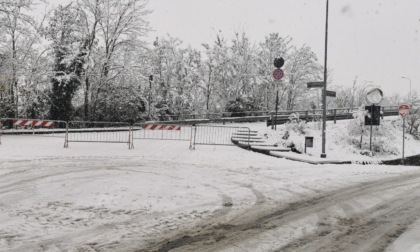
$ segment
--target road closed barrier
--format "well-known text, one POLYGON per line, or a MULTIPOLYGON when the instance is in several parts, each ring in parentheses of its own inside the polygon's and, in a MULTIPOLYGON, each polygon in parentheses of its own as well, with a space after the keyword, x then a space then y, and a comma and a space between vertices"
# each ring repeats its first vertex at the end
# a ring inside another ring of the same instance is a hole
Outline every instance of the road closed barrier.
POLYGON ((13 126, 21 126, 40 127, 54 127, 55 124, 54 121, 40 120, 21 119, 14 119, 13 122, 13 126))
POLYGON ((146 130, 176 130, 180 131, 181 129, 181 125, 174 125, 156 124, 147 124, 147 123, 143 125, 143 128, 146 130))
POLYGON ((140 139, 163 140, 170 140, 187 141, 191 141, 192 125, 163 124, 155 123, 151 123, 145 122, 147 123, 135 123, 132 127, 132 133, 133 139, 140 139))
POLYGON ((53 120, 31 119, 9 118, 0 118, 0 145, 1 143, 2 136, 7 135, 35 135, 45 137, 56 137, 65 138, 66 131, 67 127, 67 122, 63 121, 53 120))

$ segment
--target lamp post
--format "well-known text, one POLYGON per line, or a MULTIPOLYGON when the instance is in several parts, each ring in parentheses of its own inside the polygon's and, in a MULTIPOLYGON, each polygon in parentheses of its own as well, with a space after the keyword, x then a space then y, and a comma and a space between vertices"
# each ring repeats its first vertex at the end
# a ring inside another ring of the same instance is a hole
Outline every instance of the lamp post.
POLYGON ((322 149, 321 158, 326 158, 326 118, 327 104, 326 100, 327 86, 327 55, 328 35, 328 13, 329 1, 327 0, 326 3, 326 16, 325 37, 325 45, 324 66, 324 83, 322 95, 323 110, 322 114, 323 114, 322 135, 322 149))
POLYGON ((411 91, 411 79, 403 76, 401 78, 409 80, 410 87, 409 94, 409 103, 411 106, 411 98, 412 100, 411 91))

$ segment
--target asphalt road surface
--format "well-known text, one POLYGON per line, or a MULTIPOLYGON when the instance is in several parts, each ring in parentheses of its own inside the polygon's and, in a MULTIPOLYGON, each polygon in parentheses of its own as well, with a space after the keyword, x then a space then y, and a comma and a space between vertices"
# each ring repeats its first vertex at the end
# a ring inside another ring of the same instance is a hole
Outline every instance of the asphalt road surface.
POLYGON ((265 197, 256 191, 256 201, 252 207, 234 216, 227 217, 230 205, 225 205, 225 210, 221 211, 219 215, 204 222, 192 229, 180 230, 177 236, 164 238, 137 251, 383 251, 416 220, 420 217, 420 173, 415 173, 361 184, 325 193, 314 198, 305 198, 278 208, 265 205, 265 197))

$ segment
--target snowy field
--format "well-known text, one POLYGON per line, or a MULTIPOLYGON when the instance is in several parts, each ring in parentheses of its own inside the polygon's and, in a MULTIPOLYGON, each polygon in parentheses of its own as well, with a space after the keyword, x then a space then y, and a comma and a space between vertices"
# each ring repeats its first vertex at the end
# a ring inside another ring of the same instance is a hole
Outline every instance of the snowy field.
MULTIPOLYGON (((236 221, 243 222, 264 211, 268 212, 279 207, 290 206, 295 202, 310 201, 335 191, 343 193, 344 188, 356 188, 385 180, 394 181, 407 177, 417 178, 420 172, 419 167, 364 165, 313 165, 272 157, 231 146, 197 146, 196 150, 190 150, 188 142, 156 140, 135 140, 134 149, 129 150, 126 143, 71 143, 68 149, 63 148, 64 139, 41 136, 17 136, 3 135, 0 147, 0 251, 145 251, 180 235, 185 237, 185 232, 236 221)), ((310 214, 297 217, 282 225, 278 224, 242 239, 229 241, 213 247, 217 251, 271 251, 281 248, 292 251, 290 243, 317 232, 322 219, 330 215, 320 214, 321 209, 313 209, 310 214)), ((355 198, 343 205, 327 205, 334 224, 340 216, 373 210, 390 198, 398 198, 408 190, 418 190, 418 183, 405 183, 399 190, 383 187, 379 193, 371 191, 371 195, 351 194, 355 198)), ((420 251, 419 224, 407 226, 403 234, 388 247, 388 251, 420 251)), ((174 251, 199 251, 198 247, 178 248, 173 245, 174 251)), ((253 129, 262 130, 262 124, 246 124, 253 129)))

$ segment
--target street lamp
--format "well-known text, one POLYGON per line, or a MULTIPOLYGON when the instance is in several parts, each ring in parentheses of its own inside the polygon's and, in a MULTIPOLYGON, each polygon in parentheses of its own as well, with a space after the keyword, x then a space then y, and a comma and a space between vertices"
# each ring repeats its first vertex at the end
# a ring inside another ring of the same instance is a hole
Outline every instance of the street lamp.
POLYGON ((409 80, 410 85, 409 96, 409 102, 411 106, 411 98, 412 100, 411 91, 411 79, 403 76, 401 78, 409 80))

